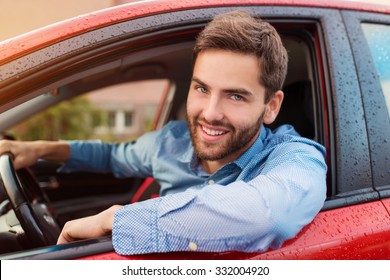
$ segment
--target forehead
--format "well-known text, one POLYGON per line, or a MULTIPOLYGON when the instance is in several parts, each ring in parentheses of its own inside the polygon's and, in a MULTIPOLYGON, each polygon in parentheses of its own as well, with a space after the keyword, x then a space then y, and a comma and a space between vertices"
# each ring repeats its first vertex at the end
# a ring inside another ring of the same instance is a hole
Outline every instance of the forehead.
POLYGON ((217 82, 222 79, 223 79, 225 83, 230 81, 255 82, 259 83, 261 74, 260 60, 257 56, 250 54, 245 54, 231 51, 210 49, 199 53, 195 61, 193 75, 202 80, 207 80, 210 82, 217 82), (225 79, 229 78, 229 80, 225 79))

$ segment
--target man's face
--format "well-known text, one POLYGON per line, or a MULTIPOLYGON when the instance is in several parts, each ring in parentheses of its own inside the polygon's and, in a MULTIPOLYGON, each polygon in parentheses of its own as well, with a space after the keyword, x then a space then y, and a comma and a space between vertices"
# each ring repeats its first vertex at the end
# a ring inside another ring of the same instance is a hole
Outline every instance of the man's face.
POLYGON ((200 53, 196 60, 187 102, 187 119, 194 148, 197 155, 203 161, 217 161, 222 165, 235 160, 240 156, 251 146, 258 136, 263 119, 265 107, 265 88, 259 83, 260 71, 259 59, 255 56, 220 50, 207 50, 200 53))

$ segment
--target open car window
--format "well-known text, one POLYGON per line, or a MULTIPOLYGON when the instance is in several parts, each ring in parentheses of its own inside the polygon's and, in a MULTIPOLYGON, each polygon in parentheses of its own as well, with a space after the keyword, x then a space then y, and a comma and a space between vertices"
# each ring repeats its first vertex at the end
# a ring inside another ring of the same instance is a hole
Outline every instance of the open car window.
POLYGON ((112 142, 123 141, 133 141, 146 132, 154 129, 161 114, 161 110, 170 88, 170 81, 166 79, 154 79, 152 80, 145 80, 122 83, 94 90, 80 96, 63 101, 40 112, 11 128, 7 133, 19 140, 67 140, 78 139, 82 140, 99 139, 112 142))

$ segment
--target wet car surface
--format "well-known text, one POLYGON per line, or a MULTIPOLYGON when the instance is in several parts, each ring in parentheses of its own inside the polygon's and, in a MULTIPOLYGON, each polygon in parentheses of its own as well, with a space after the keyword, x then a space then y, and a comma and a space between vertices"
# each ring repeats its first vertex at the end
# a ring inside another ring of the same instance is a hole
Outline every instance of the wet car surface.
MULTIPOLYGON (((143 82, 150 85, 157 80, 168 81, 163 86, 153 121, 153 128, 158 129, 170 120, 181 119, 191 75, 192 59, 191 52, 195 37, 214 15, 233 10, 244 9, 270 22, 280 33, 290 57, 289 70, 284 88, 285 98, 281 113, 273 127, 286 123, 292 123, 302 135, 320 142, 327 148, 328 180, 327 199, 322 210, 312 222, 279 249, 263 253, 228 252, 224 253, 181 252, 128 256, 120 256, 113 251, 110 237, 75 242, 57 247, 54 243, 58 228, 46 229, 48 217, 54 219, 59 228, 68 220, 97 213, 113 204, 123 204, 151 197, 158 193, 158 184, 151 178, 136 178, 116 179, 110 174, 92 174, 84 172, 75 174, 56 174, 57 166, 42 162, 30 168, 34 176, 16 174, 22 178, 22 192, 34 188, 34 194, 27 194, 24 202, 10 190, 2 190, 0 198, 4 204, 0 221, 0 259, 32 259, 390 259, 390 87, 390 48, 387 40, 390 36, 390 6, 376 6, 347 2, 222 0, 218 1, 155 1, 125 5, 85 15, 0 43, 0 131, 7 133, 16 125, 47 108, 78 96, 119 84, 143 82), (31 187, 35 177, 39 186, 31 187), (22 204, 27 204, 26 210, 19 210, 22 204), (28 229, 30 223, 34 224, 33 229, 28 229)), ((8 157, 2 156, 0 162, 1 175, 13 173, 8 157)))

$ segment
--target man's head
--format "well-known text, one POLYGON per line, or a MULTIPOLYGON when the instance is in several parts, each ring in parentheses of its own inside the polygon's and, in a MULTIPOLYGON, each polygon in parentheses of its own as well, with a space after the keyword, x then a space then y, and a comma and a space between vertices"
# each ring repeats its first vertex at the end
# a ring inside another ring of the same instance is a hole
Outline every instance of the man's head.
POLYGON ((288 56, 279 35, 273 26, 263 20, 254 18, 245 11, 235 11, 229 13, 218 15, 214 18, 198 36, 194 49, 194 60, 195 62, 200 52, 211 49, 225 50, 245 54, 253 54, 258 58, 261 71, 259 78, 259 82, 264 86, 266 90, 265 103, 267 103, 275 91, 281 90, 287 73, 288 56))
POLYGON ((287 62, 287 54, 275 29, 267 23, 253 18, 246 12, 233 12, 217 16, 200 34, 196 42, 194 53, 195 60, 192 80, 187 101, 187 118, 194 148, 203 165, 207 165, 210 172, 228 162, 233 161, 243 154, 253 143, 257 138, 262 123, 272 123, 278 114, 284 93, 280 91, 286 74, 287 62))

